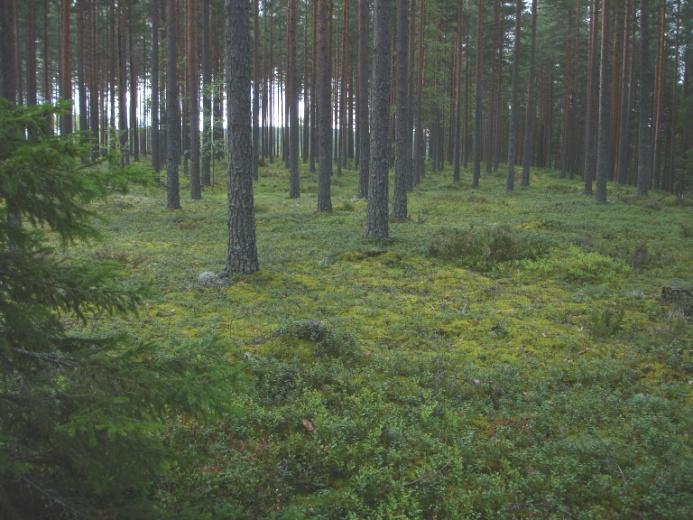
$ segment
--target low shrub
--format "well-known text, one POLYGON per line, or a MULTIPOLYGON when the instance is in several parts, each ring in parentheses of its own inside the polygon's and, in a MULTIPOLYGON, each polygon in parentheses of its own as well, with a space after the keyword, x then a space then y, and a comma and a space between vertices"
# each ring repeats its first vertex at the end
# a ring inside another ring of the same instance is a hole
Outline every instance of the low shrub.
POLYGON ((275 336, 307 341, 311 343, 315 346, 315 353, 319 355, 343 357, 349 357, 353 356, 356 350, 356 343, 354 337, 350 334, 335 330, 328 324, 319 320, 298 320, 287 324, 276 331, 275 336))
POLYGON ((466 266, 484 271, 491 269, 500 263, 515 260, 536 259, 546 252, 547 246, 545 242, 538 238, 514 230, 506 226, 489 226, 479 227, 471 226, 465 230, 441 230, 434 236, 429 245, 429 255, 449 261, 458 261, 466 266))

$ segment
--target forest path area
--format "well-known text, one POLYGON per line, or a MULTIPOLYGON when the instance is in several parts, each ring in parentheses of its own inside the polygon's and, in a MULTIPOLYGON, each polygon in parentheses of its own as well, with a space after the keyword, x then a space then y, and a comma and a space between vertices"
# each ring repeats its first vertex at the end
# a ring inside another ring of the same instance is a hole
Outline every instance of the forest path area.
POLYGON ((357 174, 350 170, 333 179, 333 215, 315 213, 315 176, 303 173, 301 199, 288 199, 287 174, 279 164, 261 168, 255 194, 260 271, 223 288, 199 288, 198 274, 223 268, 227 235, 225 186, 207 189, 201 201, 183 201, 182 211, 165 211, 163 190, 136 191, 95 204, 105 241, 79 248, 78 255, 118 261, 131 284, 148 288, 138 316, 99 320, 101 325, 165 345, 216 338, 229 344, 229 358, 251 382, 230 399, 233 418, 223 425, 199 432, 200 474, 180 476, 177 494, 168 498, 175 510, 259 517, 271 511, 309 511, 337 518, 341 511, 410 518, 481 513, 579 517, 642 514, 684 518, 690 503, 691 434, 691 350, 693 331, 686 309, 661 300, 662 287, 693 285, 693 206, 658 192, 638 199, 633 188, 609 185, 610 203, 600 205, 581 194, 581 180, 559 179, 555 171, 536 170, 530 188, 506 194, 503 174, 482 177, 480 190, 471 190, 469 171, 459 186, 452 185, 450 172, 428 174, 410 198, 410 220, 391 224, 391 241, 383 243, 363 239, 366 201, 356 200, 357 174))

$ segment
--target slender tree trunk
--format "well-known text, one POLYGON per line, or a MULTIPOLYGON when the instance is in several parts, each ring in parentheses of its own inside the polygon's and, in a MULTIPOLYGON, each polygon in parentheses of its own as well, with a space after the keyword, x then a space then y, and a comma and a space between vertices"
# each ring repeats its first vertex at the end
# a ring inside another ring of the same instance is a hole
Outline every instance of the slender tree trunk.
POLYGON ((660 0, 659 11, 659 26, 657 40, 657 51, 655 80, 654 111, 654 132, 653 165, 652 170, 654 185, 655 189, 662 189, 663 154, 664 142, 664 101, 665 79, 665 62, 667 58, 665 52, 666 12, 666 4, 665 0, 660 0))
POLYGON ((130 163, 128 136, 127 93, 128 90, 127 73, 127 25, 126 20, 127 12, 125 2, 128 0, 121 0, 118 6, 118 33, 117 37, 118 41, 118 103, 119 125, 119 141, 120 145, 121 167, 130 163))
POLYGON ((152 2, 152 53, 151 84, 151 103, 152 107, 151 138, 152 167, 157 173, 161 168, 161 163, 159 117, 160 106, 159 101, 159 76, 160 72, 159 53, 159 2, 152 2))
POLYGON ((372 121, 370 151, 370 172, 367 217, 365 235, 370 238, 385 239, 389 237, 388 222, 388 174, 389 164, 388 141, 390 82, 390 42, 391 6, 390 0, 375 0, 374 36, 375 38, 372 121))
POLYGON ((411 174, 411 158, 412 154, 411 139, 412 135, 409 115, 410 107, 408 91, 409 73, 409 0, 397 0, 397 86, 396 109, 396 140, 395 163, 395 182, 393 198, 393 218, 398 219, 406 219, 408 214, 407 209, 407 191, 411 174))
POLYGON ((180 149, 179 145, 180 133, 180 122, 178 110, 179 96, 177 78, 177 0, 167 0, 167 6, 166 21, 167 25, 166 38, 167 47, 166 58, 166 134, 167 156, 167 209, 180 209, 179 167, 180 149))
POLYGON ((254 7, 253 12, 254 25, 253 38, 253 85, 252 106, 253 128, 253 161, 252 165, 253 173, 253 179, 257 181, 259 177, 259 106, 259 87, 261 75, 260 70, 260 63, 259 42, 260 38, 259 29, 259 0, 253 0, 254 7))
MULTIPOLYGON (((202 86, 203 127, 201 143, 201 184, 204 186, 211 186, 212 127, 213 101, 212 90, 210 54, 210 4, 211 0, 202 0, 202 33, 201 37, 202 47, 202 86)), ((255 123, 254 130, 257 126, 257 118, 254 119, 255 123)), ((257 147, 255 149, 257 155, 257 147)))
POLYGON ((359 36, 358 51, 358 83, 357 122, 359 138, 359 196, 366 199, 368 195, 370 143, 369 120, 369 58, 370 54, 369 43, 369 0, 358 0, 358 14, 359 18, 358 27, 359 36))
POLYGON ((639 104, 639 136, 638 167, 637 188, 639 195, 647 195, 650 187, 652 162, 651 141, 652 131, 651 127, 652 107, 652 76, 650 68, 649 43, 649 4, 648 0, 640 0, 640 81, 639 104))
POLYGON ((632 7, 633 0, 626 0, 624 15, 624 21, 621 76, 623 81, 622 86, 619 125, 618 151, 617 168, 617 181, 621 184, 627 183, 628 179, 628 175, 630 139, 630 118, 632 83, 631 31, 632 7))
MULTIPOLYGON (((60 0, 60 69, 60 100, 72 102, 72 70, 70 29, 71 23, 71 0, 60 0)), ((60 115, 60 128, 62 136, 72 133, 73 129, 72 109, 69 109, 60 115)))
POLYGON ((609 11, 609 0, 603 0, 600 71, 599 85, 600 83, 597 164, 597 183, 595 195, 597 202, 606 203, 607 195, 607 182, 610 176, 610 165, 609 118, 609 93, 608 88, 610 80, 609 47, 610 40, 609 11))
POLYGON ((456 63, 454 77, 454 99, 453 110, 451 114, 452 140, 453 165, 453 183, 458 184, 460 181, 461 149, 461 141, 460 137, 461 133, 461 94, 462 72, 462 47, 464 39, 464 2, 460 2, 458 9, 457 39, 455 51, 456 63))
POLYGON ((519 110, 519 81, 518 74, 520 55, 520 41, 522 0, 516 0, 514 44, 512 74, 511 110, 508 141, 508 157, 507 164, 508 168, 506 184, 507 191, 512 192, 514 189, 515 177, 515 169, 514 169, 516 157, 519 110))
POLYGON ((303 50, 303 113, 301 158, 303 163, 307 163, 309 154, 310 124, 310 99, 309 90, 310 66, 308 58, 308 41, 309 25, 308 6, 306 2, 304 17, 303 31, 304 35, 303 50))
POLYGON ((252 175, 253 147, 252 142, 251 109, 250 30, 249 26, 250 12, 250 2, 246 0, 225 0, 226 39, 226 69, 229 127, 232 138, 230 142, 231 151, 228 172, 229 233, 227 259, 224 274, 231 276, 253 273, 259 269, 256 245, 252 175))
POLYGON ((317 24, 317 72, 316 76, 317 82, 317 124, 319 172, 318 177, 318 212, 332 212, 331 193, 332 159, 332 124, 331 101, 332 46, 331 37, 331 26, 332 0, 317 0, 317 24))
POLYGON ((129 1, 127 5, 128 25, 128 45, 130 76, 130 104, 129 102, 130 114, 129 120, 130 126, 130 147, 134 161, 139 161, 139 143, 138 130, 137 107, 138 92, 137 75, 135 64, 135 50, 134 46, 135 38, 134 34, 135 32, 132 17, 132 5, 129 1))
POLYGON ((299 157, 299 131, 297 69, 297 37, 296 33, 297 21, 297 0, 288 0, 288 60, 287 83, 287 97, 289 116, 289 161, 290 171, 289 198, 296 198, 300 197, 299 157))
POLYGON ((585 144, 584 189, 584 193, 588 195, 592 195, 592 184, 596 162, 595 151, 594 125, 593 121, 594 111, 594 104, 598 88, 597 78, 598 70, 596 69, 597 61, 597 41, 599 13, 599 0, 592 0, 591 6, 590 25, 590 40, 588 54, 588 66, 587 89, 585 115, 585 144))
POLYGON ((483 14, 484 0, 478 0, 477 26, 476 43, 475 84, 475 118, 473 144, 473 175, 472 184, 473 188, 478 188, 479 184, 481 165, 482 111, 481 75, 483 55, 482 47, 483 29, 483 14))
POLYGON ((414 121, 415 130, 413 160, 414 171, 413 176, 413 186, 418 185, 425 174, 425 141, 423 121, 423 92, 425 81, 425 43, 424 39, 425 29, 425 0, 421 0, 419 8, 419 26, 417 60, 416 89, 416 105, 414 121))
POLYGON ((28 105, 35 105, 37 102, 37 80, 36 57, 36 34, 34 17, 35 11, 35 4, 34 0, 26 0, 27 21, 26 22, 26 75, 27 79, 26 83, 27 93, 26 100, 28 105))
POLYGON ((318 94, 317 87, 317 58, 318 36, 317 30, 318 12, 318 0, 313 0, 313 21, 312 25, 313 31, 312 45, 311 80, 311 94, 310 105, 311 115, 310 120, 311 122, 309 160, 309 171, 312 173, 316 172, 315 161, 318 146, 317 127, 317 98, 318 94))
POLYGON ((197 0, 187 0, 187 21, 186 32, 187 50, 186 55, 187 75, 187 86, 189 129, 189 141, 191 165, 190 172, 191 199, 200 200, 202 195, 200 173, 199 140, 199 118, 200 114, 199 103, 199 76, 197 43, 198 39, 197 32, 197 0))
POLYGON ((533 162, 534 126, 535 121, 536 87, 535 71, 536 67, 535 61, 536 47, 537 0, 532 0, 532 5, 531 10, 532 16, 529 63, 528 86, 528 94, 523 157, 523 169, 521 185, 527 187, 530 183, 530 168, 533 162))

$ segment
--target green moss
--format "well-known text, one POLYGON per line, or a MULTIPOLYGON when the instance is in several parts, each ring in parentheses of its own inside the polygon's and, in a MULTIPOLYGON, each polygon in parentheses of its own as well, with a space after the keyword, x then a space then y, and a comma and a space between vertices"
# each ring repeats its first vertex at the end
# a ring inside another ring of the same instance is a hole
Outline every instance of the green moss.
POLYGON ((374 518, 552 517, 685 517, 692 499, 686 474, 691 465, 690 346, 693 341, 692 323, 659 299, 661 288, 677 280, 688 286, 693 279, 693 249, 683 231, 691 220, 690 208, 664 195, 652 194, 660 210, 632 197, 634 190, 610 185, 612 203, 600 206, 582 195, 579 182, 560 178, 550 170, 533 170, 532 187, 506 197, 503 176, 484 176, 480 190, 471 192, 466 171, 459 189, 450 189, 451 172, 428 175, 409 197, 410 221, 391 223, 392 241, 384 245, 363 241, 366 201, 352 199, 357 192, 357 173, 348 170, 333 186, 334 214, 316 214, 315 176, 303 171, 301 199, 287 198, 288 174, 279 164, 261 168, 256 191, 256 219, 261 271, 223 289, 199 289, 195 283, 200 272, 221 270, 226 253, 226 196, 223 184, 205 191, 203 201, 184 201, 182 212, 166 212, 162 190, 142 190, 94 205, 106 242, 84 247, 80 255, 113 259, 128 273, 130 284, 149 288, 138 318, 94 317, 109 328, 168 345, 186 338, 215 336, 229 344, 229 362, 247 374, 247 388, 228 398, 231 414, 207 429, 171 420, 170 442, 192 429, 195 442, 181 446, 181 453, 200 464, 197 472, 181 474, 173 468, 154 488, 168 516, 203 518, 374 518), (631 257, 640 243, 646 244, 648 260, 636 266, 631 257), (623 309, 621 320, 603 312, 612 308, 623 309))

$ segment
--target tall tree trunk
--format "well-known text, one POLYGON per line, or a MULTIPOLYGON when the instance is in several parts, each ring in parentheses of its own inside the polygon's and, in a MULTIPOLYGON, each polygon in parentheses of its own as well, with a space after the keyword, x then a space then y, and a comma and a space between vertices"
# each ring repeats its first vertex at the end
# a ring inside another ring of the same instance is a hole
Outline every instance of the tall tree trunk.
POLYGON ((166 134, 167 156, 167 209, 180 209, 179 165, 180 151, 180 120, 178 110, 179 97, 177 77, 177 37, 178 33, 177 20, 177 0, 167 0, 166 25, 167 23, 166 38, 167 47, 166 56, 166 134))
POLYGON ((413 174, 413 186, 418 185, 425 174, 425 141, 423 119, 423 92, 425 81, 425 41, 424 37, 425 31, 425 0, 420 0, 419 13, 419 26, 417 58, 416 91, 416 104, 414 120, 415 132, 414 140, 413 165, 414 169, 413 174))
POLYGON ((189 139, 191 166, 190 173, 191 198, 198 201, 202 195, 201 188, 199 146, 199 118, 200 114, 199 103, 199 74, 197 44, 198 40, 197 31, 197 0, 187 0, 187 26, 186 30, 187 44, 187 75, 187 87, 189 115, 189 139))
POLYGON ((129 99, 130 115, 129 119, 130 127, 130 147, 134 161, 139 161, 139 143, 138 130, 137 107, 138 92, 137 77, 137 73, 135 65, 135 31, 132 16, 132 2, 128 1, 127 7, 128 23, 128 41, 130 84, 130 101, 129 99))
POLYGON ((390 83, 390 44, 391 4, 390 0, 375 0, 374 37, 375 45, 373 73, 373 97, 371 138, 370 149, 370 172, 367 217, 365 235, 370 238, 379 239, 385 239, 389 237, 388 222, 388 173, 389 165, 388 142, 390 83))
POLYGON ((26 101, 28 105, 35 105, 37 102, 37 79, 36 56, 36 34, 34 17, 35 11, 35 4, 34 0, 26 0, 26 10, 27 14, 26 29, 26 75, 27 79, 26 84, 27 92, 26 101))
POLYGON ((472 184, 473 188, 478 188, 479 184, 481 165, 482 111, 481 75, 483 55, 482 45, 483 31, 483 14, 484 0, 478 0, 477 17, 476 43, 475 84, 475 115, 473 145, 473 175, 472 184))
POLYGON ((253 156, 252 171, 254 180, 258 180, 259 176, 259 100, 259 86, 261 77, 259 43, 260 38, 259 29, 259 0, 253 0, 254 7, 253 12, 254 25, 253 36, 253 84, 252 107, 253 129, 253 156))
MULTIPOLYGON (((60 0, 60 81, 59 95, 61 100, 71 102, 72 100, 72 72, 70 26, 71 24, 71 0, 60 0)), ((60 115, 60 128, 62 136, 72 133, 73 129, 72 108, 70 108, 60 115)))
POLYGON ((332 212, 331 193, 332 157, 332 132, 331 89, 332 59, 331 25, 332 0, 317 0, 317 6, 317 71, 316 75, 317 85, 317 124, 319 172, 318 177, 318 212, 332 212))
POLYGON ((533 162, 534 126, 535 121, 536 89, 536 81, 535 77, 536 63, 536 34, 537 12, 537 0, 532 0, 532 4, 531 11, 532 15, 530 47, 529 64, 528 85, 527 108, 526 120, 523 151, 523 169, 521 185, 527 187, 530 183, 530 169, 533 162))
POLYGON ((117 11, 118 21, 118 101, 119 127, 119 138, 121 162, 121 166, 129 164, 130 160, 129 154, 128 133, 127 106, 127 38, 127 24, 125 19, 127 15, 125 3, 128 0, 120 0, 117 11))
POLYGON ((630 138, 630 119, 632 84, 632 65, 631 30, 632 10, 633 0, 626 0, 624 12, 624 22, 622 52, 622 65, 621 69, 622 85, 619 126, 617 169, 616 177, 619 184, 623 184, 628 183, 630 138))
POLYGON ((289 198, 300 198, 299 156, 299 133, 297 67, 297 0, 288 0, 288 22, 287 26, 288 40, 287 100, 289 115, 289 168, 290 172, 289 187, 289 198))
POLYGON ((603 0, 600 71, 599 83, 600 85, 599 104, 598 141, 597 164, 596 201, 603 203, 607 201, 607 182, 610 176, 611 154, 609 136, 609 90, 610 74, 609 51, 610 36, 609 15, 609 0, 603 0))
POLYGON ((99 62, 97 50, 98 46, 97 15, 98 11, 96 2, 93 0, 90 3, 90 24, 89 28, 90 32, 90 57, 89 78, 90 126, 93 143, 93 159, 99 155, 99 128, 100 124, 99 111, 100 104, 99 101, 101 92, 99 86, 99 62))
POLYGON ((88 125, 87 108, 86 80, 85 57, 85 31, 86 27, 85 18, 85 0, 78 0, 76 5, 77 13, 77 64, 78 86, 78 111, 79 131, 83 134, 86 130, 88 125))
POLYGON ((640 0, 640 81, 639 104, 639 134, 638 167, 637 188, 639 195, 647 195, 650 187, 652 162, 651 142, 652 92, 652 75, 650 67, 649 44, 649 0, 640 0))
MULTIPOLYGON (((203 99, 202 103, 203 111, 203 127, 201 143, 201 184, 206 187, 211 185, 212 132, 212 117, 213 112, 212 105, 213 100, 212 91, 213 86, 212 83, 210 56, 210 4, 211 0, 202 0, 203 20, 201 40, 202 44, 202 77, 203 91, 202 95, 203 99)), ((255 124, 254 129, 257 125, 257 118, 255 118, 255 124)), ((255 146, 255 151, 257 156, 257 146, 255 146)))
POLYGON ((357 121, 359 140, 359 196, 366 199, 368 195, 370 144, 369 119, 369 58, 370 54, 369 43, 369 0, 358 0, 358 14, 359 18, 358 27, 359 38, 358 47, 358 83, 357 121))
POLYGON ((653 182, 655 189, 661 189, 662 185, 663 156, 662 151, 664 147, 664 100, 665 78, 665 62, 667 59, 665 52, 666 12, 666 4, 665 0, 660 0, 659 11, 659 26, 656 45, 657 46, 655 74, 654 115, 654 132, 653 165, 652 170, 653 182))
POLYGON ((592 184, 596 162, 595 152, 594 109, 595 98, 597 97, 598 89, 597 77, 598 71, 596 68, 597 64, 597 42, 599 11, 599 0, 592 0, 591 6, 590 25, 590 38, 588 54, 588 65, 587 88, 585 115, 585 148, 584 159, 585 163, 583 175, 584 175, 584 193, 588 195, 592 195, 592 184))
POLYGON ((519 92, 519 81, 518 74, 520 55, 520 41, 522 0, 516 0, 514 43, 513 56, 511 96, 511 109, 508 139, 508 152, 506 189, 510 192, 514 190, 515 176, 515 169, 514 169, 516 157, 519 110, 518 102, 519 92))
POLYGON ((159 76, 160 72, 159 51, 159 2, 152 3, 152 56, 151 98, 152 110, 151 135, 152 167, 156 172, 160 171, 161 163, 159 117, 160 104, 159 91, 159 76))
POLYGON ((311 81, 311 93, 310 106, 311 113, 310 120, 311 122, 309 160, 309 170, 312 174, 316 171, 315 162, 318 147, 317 126, 317 98, 318 94, 317 87, 317 58, 318 36, 317 28, 318 14, 318 0, 313 0, 313 21, 312 26, 313 30, 312 39, 311 81))
POLYGON ((251 109, 250 31, 249 26, 250 12, 250 2, 246 0, 225 0, 226 40, 226 66, 229 130, 233 137, 230 141, 231 150, 228 175, 229 236, 226 266, 224 272, 228 276, 232 276, 253 273, 259 269, 256 245, 252 175, 253 147, 252 142, 251 109))
POLYGON ((408 89, 409 85, 409 0, 397 0, 397 86, 396 109, 396 139, 395 162, 395 182, 393 198, 393 217, 397 219, 406 219, 408 214, 407 207, 407 191, 411 174, 411 158, 412 154, 411 141, 412 135, 409 116, 410 106, 408 89))
POLYGON ((452 149, 453 157, 453 183, 458 184, 460 181, 461 151, 461 94, 462 72, 462 49, 464 38, 464 2, 460 2, 458 9, 458 17, 456 45, 455 51, 456 63, 454 75, 454 108, 451 114, 451 126, 453 129, 452 149))
POLYGON ((308 41, 309 25, 308 6, 306 2, 304 17, 303 31, 304 35, 303 48, 303 111, 301 161, 305 164, 308 160, 310 145, 309 146, 310 132, 310 107, 311 105, 310 98, 312 94, 309 95, 310 77, 310 66, 308 58, 308 41))

